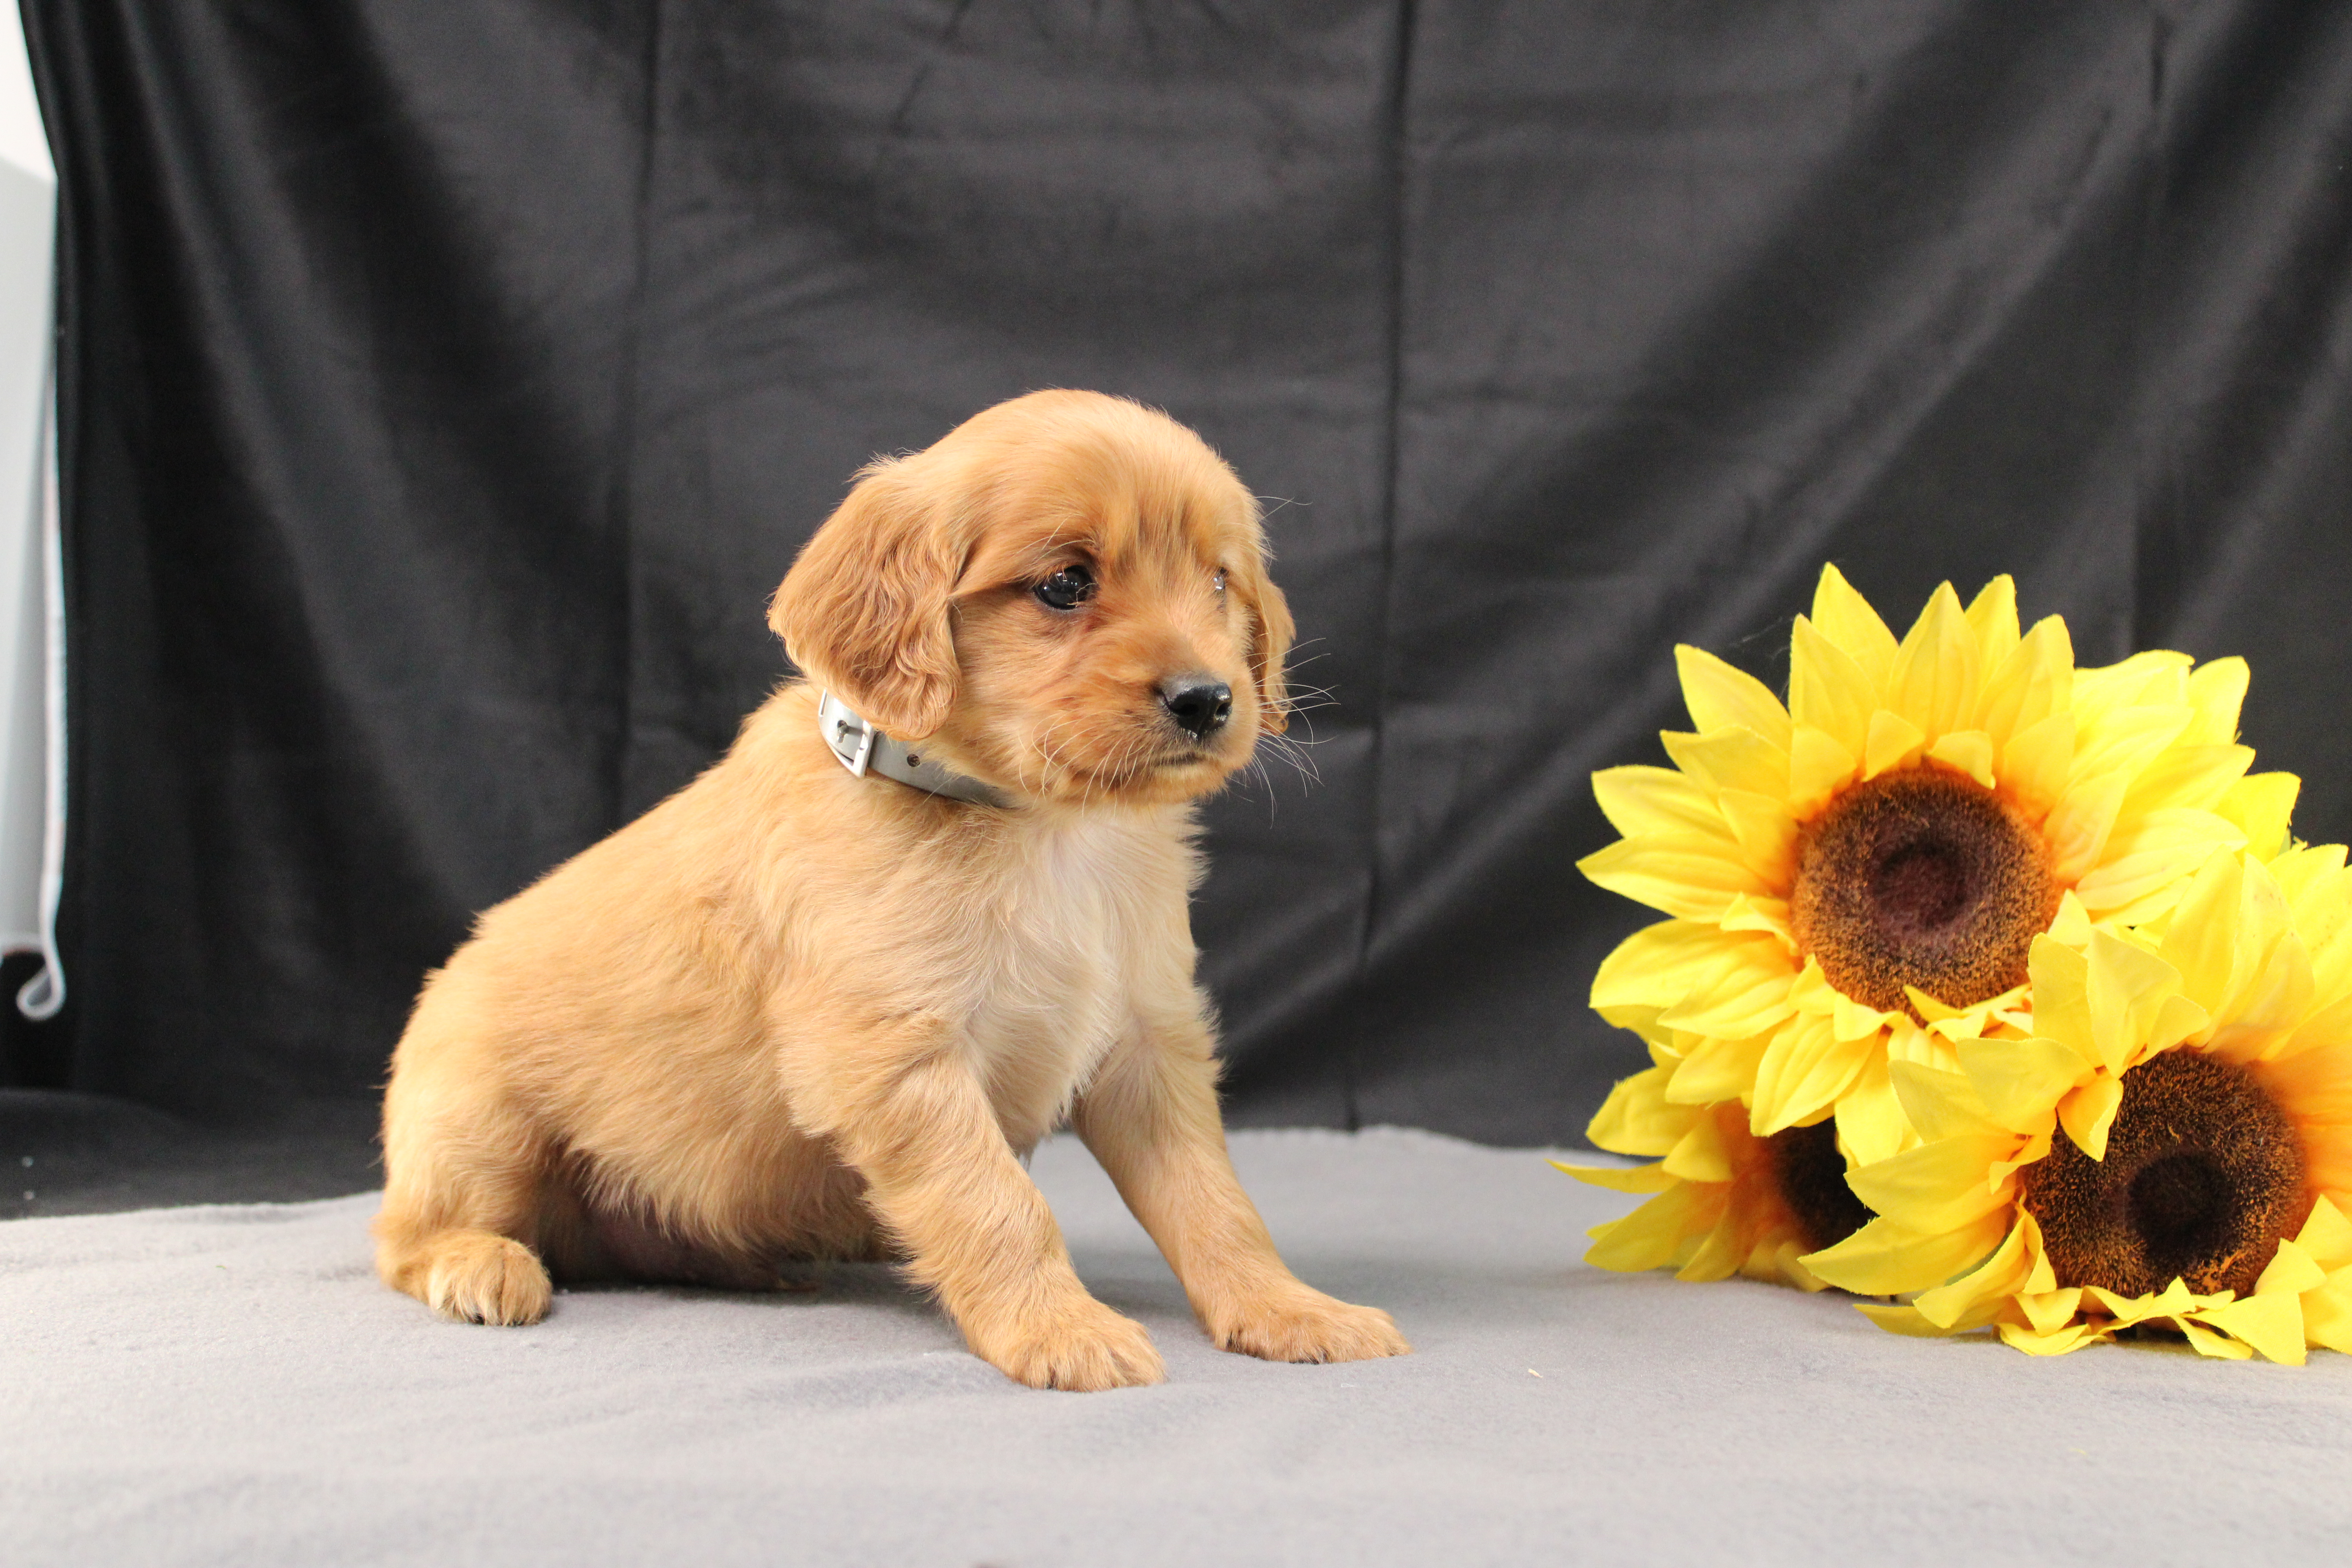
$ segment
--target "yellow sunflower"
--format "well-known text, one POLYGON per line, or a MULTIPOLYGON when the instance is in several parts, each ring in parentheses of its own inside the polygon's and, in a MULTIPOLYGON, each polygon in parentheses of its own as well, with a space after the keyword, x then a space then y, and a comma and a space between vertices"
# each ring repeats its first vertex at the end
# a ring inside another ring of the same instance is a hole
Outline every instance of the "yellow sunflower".
POLYGON ((1619 1083, 1588 1134, 1595 1143, 1620 1152, 1662 1156, 1656 1164, 1631 1168, 1580 1166, 1554 1160, 1554 1166, 1591 1184, 1654 1196, 1631 1214, 1593 1227, 1586 1262, 1626 1273, 1672 1267, 1684 1280, 1712 1281, 1734 1275, 1818 1291, 1824 1285, 1799 1259, 1853 1233, 1871 1217, 1847 1184, 1847 1164, 1828 1119, 1766 1139, 1752 1135, 1747 1111, 1736 1100, 1702 1106, 1673 1103, 1664 1093, 1679 1064, 1666 1047, 1652 1043, 1653 1068, 1619 1083))
MULTIPOLYGON (((2107 668, 2076 670, 2064 623, 2052 616, 2021 636, 2011 579, 1996 578, 1966 608, 1944 584, 1901 642, 1833 567, 1824 567, 1811 614, 1795 621, 1788 706, 1755 679, 1695 647, 1676 651, 1694 731, 1661 736, 1674 767, 1616 767, 1595 774, 1595 795, 1623 837, 1580 863, 1591 879, 1674 917, 1635 933, 1604 960, 1592 990, 1595 1009, 1649 1042, 1655 1066, 1622 1087, 1589 1133, 1597 1146, 1636 1155, 1660 1152, 1627 1133, 1633 1106, 1743 1107, 1752 1139, 1780 1140, 1833 1121, 1834 1147, 1851 1163, 1878 1162, 1916 1142, 1888 1074, 1897 1060, 1953 1068, 1955 1041, 2020 1031, 2032 942, 2057 923, 2116 926, 2159 918, 2211 852, 2283 838, 2294 784, 2289 775, 2246 776, 2253 752, 2235 742, 2246 665, 2152 651, 2107 668)), ((1652 1231, 1694 1199, 1643 1206, 1652 1231)), ((1769 1172, 1803 1163, 1774 1158, 1746 1168, 1769 1172)), ((1619 1228, 1609 1238, 1631 1256, 1632 1234, 1619 1228)))
POLYGON ((1863 1309, 1895 1331, 1941 1335, 1992 1326, 2011 1343, 2034 1353, 2060 1353, 2142 1322, 2168 1324, 2203 1353, 2301 1363, 2307 1344, 2352 1351, 2352 878, 2340 846, 2262 856, 2216 853, 2165 919, 2137 931, 2081 931, 2037 940, 2030 962, 2034 1008, 2029 1037, 1961 1041, 1957 1071, 1901 1063, 1893 1070, 1899 1095, 1927 1142, 1850 1173, 1850 1184, 1880 1218, 1803 1264, 1827 1281, 1872 1295, 1919 1292, 1909 1303, 1863 1309))

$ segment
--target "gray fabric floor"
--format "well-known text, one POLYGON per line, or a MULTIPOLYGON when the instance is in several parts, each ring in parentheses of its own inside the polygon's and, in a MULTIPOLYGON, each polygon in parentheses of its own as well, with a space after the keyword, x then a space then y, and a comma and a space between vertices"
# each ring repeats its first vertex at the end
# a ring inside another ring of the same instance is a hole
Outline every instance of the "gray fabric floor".
POLYGON ((2341 1563, 2352 1532, 2352 1359, 2319 1352, 2306 1369, 2208 1362, 2164 1346, 2106 1347, 2045 1363, 1985 1342, 1916 1342, 1881 1334, 1839 1300, 1741 1283, 1698 1287, 1601 1274, 1577 1264, 1582 1227, 1629 1201, 1569 1182, 1531 1154, 1382 1131, 1236 1133, 1235 1158, 1293 1266, 1318 1285, 1391 1309, 1420 1351, 1396 1362, 1324 1367, 1272 1366, 1209 1349, 1171 1278, 1082 1150, 1064 1140, 1041 1150, 1034 1166, 1094 1290, 1152 1328, 1171 1373, 1166 1386, 1083 1396, 1022 1390, 966 1353, 946 1323, 877 1268, 835 1268, 816 1294, 758 1298, 672 1289, 571 1291, 541 1327, 496 1331, 444 1324, 373 1280, 363 1231, 374 1197, 23 1220, 0 1228, 0 1558, 17 1563, 834 1563, 953 1568, 1120 1564, 2341 1563))

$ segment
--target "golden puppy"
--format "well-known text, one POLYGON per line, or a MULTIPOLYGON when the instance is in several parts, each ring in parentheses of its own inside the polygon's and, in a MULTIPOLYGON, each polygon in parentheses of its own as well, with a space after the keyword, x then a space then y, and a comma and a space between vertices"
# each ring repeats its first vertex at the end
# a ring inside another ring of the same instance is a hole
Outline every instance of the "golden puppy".
POLYGON ((975 1352, 1026 1384, 1092 1390, 1160 1380, 1163 1368, 1143 1328, 1089 1297, 1021 1159, 1051 1129, 1071 1121, 1168 1259, 1216 1344, 1277 1361, 1345 1361, 1407 1351, 1388 1315, 1319 1294, 1289 1273, 1230 1167, 1215 1098, 1213 1025, 1194 976, 1186 899, 1200 874, 1191 803, 1217 787, 1282 721, 1289 614, 1267 575, 1257 509, 1231 469, 1189 430, 1136 405, 1093 394, 1047 391, 989 409, 919 455, 872 464, 774 595, 770 621, 810 681, 785 685, 748 720, 730 754, 686 789, 480 919, 475 937, 426 982, 394 1058, 384 1106, 385 1203, 374 1227, 382 1278, 455 1319, 525 1324, 545 1314, 554 1275, 772 1286, 781 1258, 898 1256, 947 1308, 975 1352))

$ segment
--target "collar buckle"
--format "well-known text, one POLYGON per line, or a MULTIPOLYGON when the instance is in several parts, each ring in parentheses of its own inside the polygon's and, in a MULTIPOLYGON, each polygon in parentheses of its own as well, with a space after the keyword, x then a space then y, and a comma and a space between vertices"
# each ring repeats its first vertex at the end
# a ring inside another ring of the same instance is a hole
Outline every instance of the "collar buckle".
POLYGON ((830 751, 853 777, 863 778, 872 773, 943 798, 1002 807, 1014 804, 1001 792, 978 779, 954 772, 936 761, 927 761, 902 742, 887 735, 828 691, 821 690, 818 707, 818 728, 830 751))
POLYGON ((820 729, 835 758, 855 778, 866 776, 879 731, 828 692, 822 692, 818 711, 820 729))

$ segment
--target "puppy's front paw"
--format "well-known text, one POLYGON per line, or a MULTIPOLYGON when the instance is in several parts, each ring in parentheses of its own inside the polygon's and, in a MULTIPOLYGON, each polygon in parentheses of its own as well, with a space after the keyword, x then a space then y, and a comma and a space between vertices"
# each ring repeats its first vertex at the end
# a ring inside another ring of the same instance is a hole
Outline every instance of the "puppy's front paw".
POLYGON ((1318 1363, 1365 1360, 1409 1353, 1411 1349, 1386 1311, 1346 1303, 1300 1284, 1233 1303, 1217 1311, 1205 1324, 1217 1347, 1277 1362, 1318 1363))
POLYGON ((537 1322, 546 1315, 551 1297, 551 1278, 536 1256, 520 1242, 484 1231, 450 1232, 434 1239, 425 1276, 425 1300, 440 1314, 461 1321, 495 1325, 520 1325, 537 1322))
POLYGON ((1143 1326, 1087 1298, 1076 1305, 1035 1316, 987 1341, 972 1338, 973 1351, 1013 1379, 1033 1387, 1076 1391, 1093 1391, 1160 1383, 1166 1377, 1162 1362, 1143 1326))

